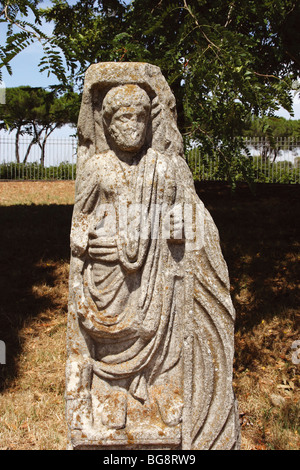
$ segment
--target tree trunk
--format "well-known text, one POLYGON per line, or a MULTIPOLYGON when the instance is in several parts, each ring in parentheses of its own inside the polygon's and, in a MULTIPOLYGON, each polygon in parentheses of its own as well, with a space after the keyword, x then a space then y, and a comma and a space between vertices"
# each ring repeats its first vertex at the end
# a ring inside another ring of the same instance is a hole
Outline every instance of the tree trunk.
POLYGON ((34 131, 34 136, 28 147, 24 158, 23 163, 26 163, 30 153, 31 149, 34 144, 38 144, 41 148, 41 146, 39 142, 41 133, 42 133, 43 129, 38 132, 35 125, 33 125, 34 131))
POLYGON ((45 130, 45 134, 41 147, 41 163, 42 167, 44 167, 45 155, 45 149, 47 140, 50 135, 58 126, 56 123, 52 129, 51 126, 47 129, 45 130), (48 134, 47 131, 47 130, 49 130, 48 134))
POLYGON ((33 138, 28 147, 25 155, 23 161, 23 163, 26 163, 29 155, 30 153, 30 151, 34 143, 36 143, 36 139, 34 138, 33 138))
POLYGON ((41 158, 40 162, 42 167, 44 167, 45 155, 45 151, 46 139, 45 137, 42 143, 41 150, 41 158))
POLYGON ((20 129, 18 127, 15 140, 15 154, 16 162, 19 163, 20 163, 19 146, 20 129))

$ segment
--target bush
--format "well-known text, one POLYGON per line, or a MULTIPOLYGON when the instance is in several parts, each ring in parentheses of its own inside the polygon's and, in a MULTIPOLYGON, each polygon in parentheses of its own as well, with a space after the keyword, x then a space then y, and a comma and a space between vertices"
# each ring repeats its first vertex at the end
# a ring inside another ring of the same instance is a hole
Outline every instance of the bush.
MULTIPOLYGON (((290 161, 283 161, 273 162, 268 159, 263 159, 261 156, 253 157, 240 156, 231 160, 230 171, 234 176, 235 183, 244 181, 256 183, 278 183, 289 184, 300 183, 300 159, 295 161, 295 165, 290 161)), ((227 167, 222 160, 209 158, 205 155, 201 155, 199 149, 193 149, 187 153, 186 158, 195 180, 206 181, 212 181, 216 180, 223 181, 229 181, 230 175, 227 167)))
POLYGON ((40 164, 36 163, 12 163, 0 164, 0 179, 11 180, 74 180, 76 177, 76 164, 70 164, 67 162, 62 162, 59 166, 44 167, 40 164))

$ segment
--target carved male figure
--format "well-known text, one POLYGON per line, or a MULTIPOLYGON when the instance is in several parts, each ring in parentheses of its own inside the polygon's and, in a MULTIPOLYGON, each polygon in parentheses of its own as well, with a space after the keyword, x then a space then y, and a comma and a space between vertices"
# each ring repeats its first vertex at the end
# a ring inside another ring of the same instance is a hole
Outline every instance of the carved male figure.
POLYGON ((236 406, 231 383, 232 370, 234 310, 230 299, 228 273, 220 250, 217 231, 211 218, 196 195, 191 175, 182 155, 182 141, 176 125, 175 99, 158 68, 147 64, 106 64, 93 65, 87 73, 79 123, 80 147, 78 157, 78 171, 71 237, 70 301, 69 308, 67 380, 66 397, 70 441, 73 448, 236 448, 239 444, 236 406))

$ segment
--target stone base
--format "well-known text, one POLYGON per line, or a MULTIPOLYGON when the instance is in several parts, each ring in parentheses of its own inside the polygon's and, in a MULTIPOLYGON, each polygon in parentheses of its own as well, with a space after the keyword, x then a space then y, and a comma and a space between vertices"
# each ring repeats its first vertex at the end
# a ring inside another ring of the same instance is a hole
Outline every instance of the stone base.
POLYGON ((147 403, 142 403, 134 398, 128 393, 123 393, 120 395, 126 398, 125 418, 122 427, 116 428, 122 421, 122 411, 118 410, 118 405, 124 405, 122 400, 117 401, 116 397, 120 396, 119 394, 109 395, 105 401, 105 395, 100 394, 98 389, 97 397, 94 389, 91 402, 87 401, 82 408, 77 408, 77 413, 82 419, 73 421, 73 425, 70 426, 70 448, 81 450, 96 449, 100 450, 119 449, 141 450, 142 449, 156 450, 163 449, 168 450, 181 448, 181 422, 175 425, 167 425, 162 419, 160 410, 156 397, 150 395, 147 403), (106 409, 105 420, 104 418, 104 403, 111 405, 106 409), (87 411, 89 407, 88 403, 91 403, 91 413, 87 411))
POLYGON ((158 441, 150 440, 142 440, 131 445, 130 440, 120 439, 103 440, 95 438, 89 440, 89 443, 85 438, 81 438, 79 434, 78 437, 73 436, 72 441, 69 447, 70 450, 112 450, 110 451, 119 450, 126 450, 124 451, 133 450, 181 450, 181 441, 179 438, 177 442, 166 439, 164 443, 162 439, 158 441))
POLYGON ((162 428, 152 426, 152 429, 145 426, 142 429, 131 427, 121 430, 109 430, 105 429, 102 433, 98 431, 94 433, 92 431, 86 432, 82 430, 73 430, 70 434, 71 441, 70 448, 76 450, 170 450, 181 449, 181 431, 179 426, 164 431, 162 428))

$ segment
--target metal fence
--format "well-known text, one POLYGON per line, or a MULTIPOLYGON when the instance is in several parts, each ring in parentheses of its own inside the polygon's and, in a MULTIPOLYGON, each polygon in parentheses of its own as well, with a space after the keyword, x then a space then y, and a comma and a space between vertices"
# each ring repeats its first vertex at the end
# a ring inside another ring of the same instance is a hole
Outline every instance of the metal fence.
MULTIPOLYGON (((243 171, 247 165, 247 172, 252 181, 262 183, 273 183, 300 184, 300 140, 292 138, 281 138, 273 139, 271 143, 268 139, 261 137, 256 138, 248 138, 244 139, 244 144, 247 149, 243 155, 243 164, 240 165, 238 159, 232 159, 231 164, 235 174, 235 181, 245 181, 245 171, 243 171)), ((220 181, 228 179, 227 169, 223 159, 219 159, 217 153, 214 158, 211 158, 201 152, 201 147, 193 147, 186 155, 187 161, 195 179, 207 181, 220 181)))
MULTIPOLYGON (((32 144, 30 136, 21 136, 17 145, 14 137, 5 133, 0 136, 0 179, 5 180, 74 180, 76 176, 77 139, 73 137, 63 138, 49 138, 43 150, 39 144, 32 144)), ((254 181, 259 182, 300 184, 300 140, 289 138, 281 138, 270 142, 264 138, 249 138, 244 140, 248 151, 245 155, 247 161, 247 153, 252 158, 248 160, 254 181)), ((227 176, 221 159, 209 157, 201 152, 201 147, 195 147, 185 155, 195 179, 211 181, 218 180, 226 180, 227 176)), ((244 176, 241 172, 237 179, 243 182, 244 176)))
POLYGON ((48 138, 44 147, 38 144, 32 144, 32 139, 28 136, 20 136, 18 146, 16 143, 16 139, 10 136, 0 136, 0 179, 13 180, 72 180, 76 178, 76 166, 77 140, 75 137, 59 138, 48 138))

